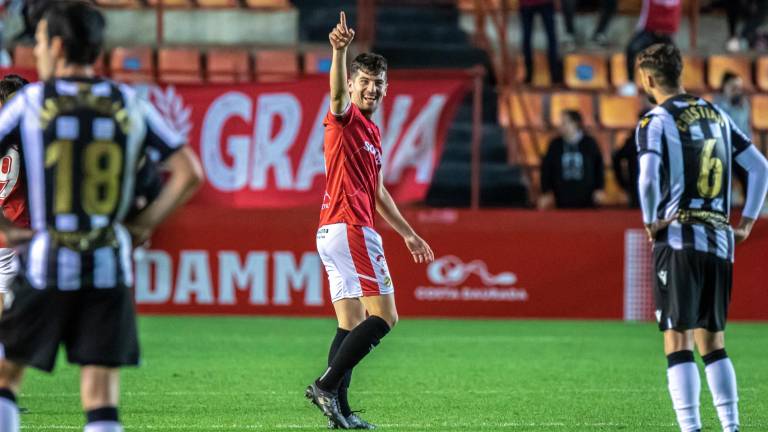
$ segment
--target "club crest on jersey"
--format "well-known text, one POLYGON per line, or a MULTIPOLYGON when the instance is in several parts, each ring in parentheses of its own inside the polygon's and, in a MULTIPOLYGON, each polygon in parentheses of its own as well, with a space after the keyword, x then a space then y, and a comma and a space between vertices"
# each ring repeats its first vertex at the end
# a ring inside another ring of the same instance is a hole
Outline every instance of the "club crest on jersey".
POLYGON ((666 286, 667 284, 667 278, 668 274, 666 270, 662 270, 658 272, 658 276, 662 283, 662 284, 666 286))
POLYGON ((650 120, 650 117, 645 117, 640 120, 640 128, 644 128, 645 127, 649 124, 650 120))
POLYGON ((382 156, 380 151, 373 146, 370 142, 366 141, 364 141, 364 149, 368 152, 374 155, 376 162, 377 165, 382 165, 382 156))

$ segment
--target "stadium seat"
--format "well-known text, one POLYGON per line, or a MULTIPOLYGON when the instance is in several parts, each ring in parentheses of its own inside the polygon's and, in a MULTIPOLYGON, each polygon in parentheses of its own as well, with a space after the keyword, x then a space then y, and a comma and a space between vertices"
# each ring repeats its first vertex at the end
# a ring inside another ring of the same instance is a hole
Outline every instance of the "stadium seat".
POLYGON ((13 63, 14 67, 24 69, 36 69, 36 61, 33 52, 33 47, 28 45, 16 45, 13 52, 13 63))
POLYGON ((201 58, 199 51, 193 48, 161 48, 158 53, 158 79, 163 82, 184 83, 201 83, 203 79, 202 75, 201 58))
POLYGON ((255 76, 258 81, 280 81, 288 79, 293 79, 299 75, 298 57, 295 51, 290 48, 285 50, 260 50, 255 53, 255 76))
POLYGON ((164 7, 177 8, 185 8, 193 6, 192 2, 190 0, 147 0, 149 5, 154 6, 158 4, 161 1, 164 7))
POLYGON ((588 93, 572 92, 561 92, 557 93, 553 93, 550 99, 550 124, 553 126, 560 126, 562 110, 571 109, 579 111, 582 115, 585 128, 595 127, 594 103, 592 95, 588 93))
POLYGON ((624 144, 627 138, 635 133, 634 129, 625 129, 623 130, 617 130, 612 134, 611 143, 611 150, 612 152, 621 148, 624 144))
POLYGON ((612 134, 608 130, 596 129, 590 129, 585 132, 593 137, 594 137, 598 144, 605 166, 610 166, 611 162, 612 144, 611 138, 612 134))
POLYGON ((708 84, 711 89, 715 90, 719 90, 721 86, 722 76, 729 71, 734 73, 742 78, 744 83, 744 88, 748 91, 752 89, 752 80, 751 63, 749 58, 741 56, 725 55, 713 55, 708 58, 708 84))
MULTIPOLYGON (((534 74, 531 85, 535 87, 546 88, 551 86, 551 79, 549 71, 548 62, 545 52, 536 51, 534 54, 534 74)), ((521 56, 512 62, 515 72, 515 78, 517 83, 523 83, 525 76, 525 67, 523 58, 521 56)))
POLYGON ((240 6, 239 5, 237 0, 197 0, 197 6, 205 8, 227 8, 240 6))
POLYGON ((752 124, 754 128, 760 131, 764 131, 768 130, 768 95, 762 94, 756 94, 751 97, 752 119, 752 124))
POLYGON ((320 50, 316 51, 308 51, 303 54, 304 66, 304 73, 329 73, 332 60, 332 53, 328 50, 320 50))
POLYGON ((587 90, 600 90, 608 87, 608 71, 606 59, 600 55, 580 54, 570 54, 565 57, 564 63, 565 75, 565 82, 566 86, 572 89, 587 90))
MULTIPOLYGON (((513 126, 521 128, 544 128, 546 125, 544 119, 543 111, 544 99, 543 94, 534 92, 514 92, 508 97, 512 107, 512 114, 511 118, 513 126)), ((499 112, 507 113, 508 104, 499 112)), ((507 118, 503 122, 508 123, 507 118)))
POLYGON ((768 57, 760 56, 756 61, 756 74, 755 78, 757 86, 760 91, 768 91, 768 57))
MULTIPOLYGON (((626 66, 626 55, 622 52, 616 52, 610 56, 609 60, 610 70, 610 81, 611 85, 618 88, 628 82, 628 76, 626 66)), ((639 74, 635 74, 635 83, 639 86, 641 85, 639 77, 639 74)))
POLYGON ((629 129, 634 128, 638 120, 638 114, 640 110, 640 102, 638 97, 626 97, 609 94, 601 94, 598 98, 598 110, 599 122, 603 127, 613 129, 629 129))
POLYGON ((209 82, 220 83, 227 83, 246 82, 252 80, 251 64, 248 52, 244 50, 228 49, 213 49, 207 52, 207 78, 209 82))
POLYGON ((541 130, 523 130, 518 133, 519 150, 523 155, 522 162, 527 166, 539 166, 548 148, 550 142, 556 134, 554 132, 541 130))
POLYGON ((704 62, 702 58, 693 56, 684 55, 683 57, 682 86, 688 91, 698 92, 706 90, 706 84, 704 78, 704 62))
POLYGON ((112 51, 110 58, 110 65, 112 73, 112 77, 116 80, 121 81, 135 82, 139 81, 143 82, 154 81, 155 77, 155 72, 152 49, 148 47, 136 47, 132 48, 118 47, 112 51))

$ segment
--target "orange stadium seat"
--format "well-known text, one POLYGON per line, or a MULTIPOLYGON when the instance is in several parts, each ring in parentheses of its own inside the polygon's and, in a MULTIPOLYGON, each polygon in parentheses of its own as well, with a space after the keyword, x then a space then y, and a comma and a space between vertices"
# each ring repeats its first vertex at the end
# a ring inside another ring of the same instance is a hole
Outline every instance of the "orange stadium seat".
POLYGON ((33 52, 33 47, 26 45, 16 45, 14 49, 13 56, 13 63, 14 67, 25 69, 36 69, 36 61, 33 52))
POLYGON ((637 123, 640 109, 640 100, 636 97, 626 97, 609 94, 601 94, 598 98, 598 110, 599 122, 603 127, 613 129, 629 129, 634 128, 637 123))
MULTIPOLYGON (((622 52, 616 52, 611 55, 609 60, 610 70, 610 84, 615 87, 620 87, 628 82, 628 76, 626 66, 626 55, 622 52)), ((641 85, 639 77, 639 74, 635 73, 635 83, 639 86, 641 85)))
POLYGON ((238 0, 197 0, 197 4, 199 7, 210 8, 221 8, 238 7, 238 0))
POLYGON ((719 90, 721 86, 722 76, 729 71, 734 73, 743 79, 745 90, 752 90, 752 79, 751 62, 749 58, 741 56, 725 55, 713 55, 708 58, 708 83, 710 88, 719 90))
POLYGON ((201 57, 199 51, 193 48, 161 48, 158 53, 158 76, 159 80, 164 82, 185 83, 201 83, 203 79, 202 74, 201 57))
POLYGON ((592 95, 588 93, 572 92, 562 92, 558 93, 553 93, 550 99, 550 124, 556 127, 560 125, 562 110, 571 109, 579 111, 582 115, 584 126, 590 128, 595 126, 594 103, 592 95))
POLYGON ((618 130, 613 132, 611 141, 612 151, 620 149, 624 144, 627 138, 628 138, 635 133, 634 129, 626 129, 624 130, 618 130))
POLYGON ((249 8, 272 9, 285 9, 291 7, 290 0, 246 0, 246 4, 249 8))
POLYGON ((756 73, 755 80, 758 87, 760 91, 768 91, 768 57, 760 56, 756 61, 756 73))
MULTIPOLYGON (((511 118, 513 126, 523 128, 544 128, 546 125, 544 119, 544 99, 543 94, 534 92, 513 92, 509 97, 508 101, 512 108, 512 114, 511 118)), ((508 104, 500 110, 506 113, 509 105, 508 104)), ((506 124, 508 119, 503 119, 506 124)))
POLYGON ((328 50, 320 50, 316 51, 308 51, 303 54, 304 66, 304 73, 329 73, 332 60, 332 53, 328 50))
MULTIPOLYGON (((548 62, 545 52, 536 51, 534 54, 534 75, 532 81, 532 85, 535 87, 551 87, 551 79, 549 71, 548 62)), ((521 55, 519 58, 512 62, 515 69, 515 75, 517 83, 521 83, 524 81, 525 73, 525 67, 523 59, 521 55)))
POLYGON ((115 80, 133 82, 140 81, 145 82, 155 80, 155 73, 153 53, 151 48, 147 47, 136 47, 130 48, 122 47, 118 47, 112 50, 110 64, 112 76, 115 80))
POLYGON ((586 133, 594 137, 598 144, 605 166, 610 166, 611 162, 612 144, 610 131, 598 129, 591 129, 586 131, 586 133))
POLYGON ((756 94, 751 97, 752 116, 752 124, 754 128, 760 131, 768 130, 768 95, 762 94, 756 94))
POLYGON ((207 54, 207 77, 209 82, 222 83, 246 82, 252 80, 251 64, 248 52, 244 50, 228 49, 212 49, 207 54))
POLYGON ((564 63, 565 75, 565 82, 566 86, 573 89, 588 90, 598 90, 608 88, 608 71, 606 59, 600 55, 580 54, 570 54, 565 57, 564 63))
POLYGON ((177 8, 184 8, 193 6, 190 0, 148 0, 148 4, 152 6, 156 5, 161 1, 164 7, 177 8))
POLYGON ((685 55, 683 57, 682 86, 688 91, 699 92, 706 89, 706 84, 704 78, 704 63, 703 58, 685 55))
POLYGON ((548 148, 550 142, 556 134, 550 131, 536 130, 524 130, 519 132, 518 137, 519 149, 523 156, 523 163, 527 166, 539 166, 548 148))
POLYGON ((255 71, 256 79, 260 81, 281 81, 287 79, 293 79, 299 75, 299 67, 297 53, 291 49, 285 49, 283 50, 260 50, 255 53, 255 71))

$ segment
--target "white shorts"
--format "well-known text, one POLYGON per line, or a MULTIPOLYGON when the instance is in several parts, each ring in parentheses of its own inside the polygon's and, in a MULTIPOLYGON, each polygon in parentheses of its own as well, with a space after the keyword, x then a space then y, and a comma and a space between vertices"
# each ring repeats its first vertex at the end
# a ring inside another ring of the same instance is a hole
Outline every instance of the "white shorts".
POLYGON ((317 249, 327 272, 330 284, 331 298, 333 302, 346 298, 357 298, 365 296, 376 296, 394 293, 394 287, 389 272, 383 250, 381 237, 373 228, 356 226, 340 223, 321 226, 317 233, 317 249))
POLYGON ((18 265, 14 250, 10 248, 0 248, 0 293, 7 293, 10 289, 12 283, 18 272, 18 265))

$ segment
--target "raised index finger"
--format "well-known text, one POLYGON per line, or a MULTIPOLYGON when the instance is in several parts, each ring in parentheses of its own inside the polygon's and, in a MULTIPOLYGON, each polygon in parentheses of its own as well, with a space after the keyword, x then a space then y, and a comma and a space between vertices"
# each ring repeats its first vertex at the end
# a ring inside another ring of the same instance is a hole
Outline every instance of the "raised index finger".
POLYGON ((340 23, 344 31, 347 31, 346 17, 344 11, 341 11, 340 14, 340 23))

